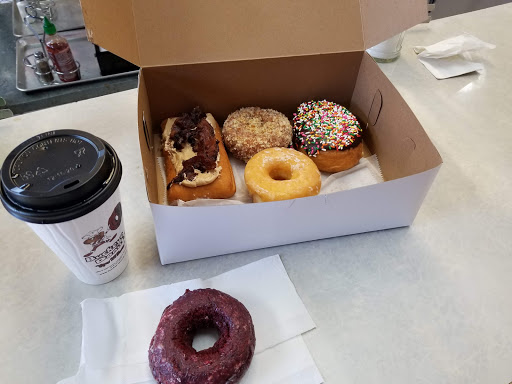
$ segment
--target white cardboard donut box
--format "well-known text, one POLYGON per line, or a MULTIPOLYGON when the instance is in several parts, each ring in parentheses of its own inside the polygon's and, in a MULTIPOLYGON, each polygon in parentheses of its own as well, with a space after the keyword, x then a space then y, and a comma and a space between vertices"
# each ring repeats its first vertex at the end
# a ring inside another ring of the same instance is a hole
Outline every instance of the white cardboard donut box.
POLYGON ((427 2, 423 0, 396 1, 391 0, 152 0, 81 0, 88 37, 91 41, 141 67, 138 94, 138 121, 140 144, 148 197, 152 211, 161 263, 165 264, 247 250, 410 225, 413 221, 442 163, 441 157, 407 104, 365 50, 427 18, 427 2), (229 113, 243 106, 256 106, 276 109, 290 117, 302 101, 325 99, 347 106, 366 126, 364 141, 371 153, 377 155, 385 182, 331 194, 278 202, 200 207, 182 207, 158 205, 154 135, 158 134, 161 120, 190 110, 196 105, 213 114, 221 126, 229 113))

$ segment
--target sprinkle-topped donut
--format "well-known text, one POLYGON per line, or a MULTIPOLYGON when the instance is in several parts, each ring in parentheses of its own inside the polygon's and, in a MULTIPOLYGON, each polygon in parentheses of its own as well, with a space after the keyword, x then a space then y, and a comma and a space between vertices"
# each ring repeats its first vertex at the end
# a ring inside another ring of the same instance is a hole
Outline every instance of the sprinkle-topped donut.
POLYGON ((300 104, 297 111, 294 115, 293 120, 294 144, 296 148, 301 148, 310 156, 316 156, 319 151, 334 150, 340 151, 357 146, 362 140, 362 130, 356 117, 346 108, 333 102, 324 100, 320 101, 311 101, 300 104))

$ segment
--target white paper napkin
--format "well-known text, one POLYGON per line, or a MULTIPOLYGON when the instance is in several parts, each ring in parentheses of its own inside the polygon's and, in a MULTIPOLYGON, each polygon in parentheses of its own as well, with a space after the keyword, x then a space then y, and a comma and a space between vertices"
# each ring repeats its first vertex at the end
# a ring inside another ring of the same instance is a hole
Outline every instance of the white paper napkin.
POLYGON ((322 379, 300 335, 316 327, 290 280, 278 254, 206 280, 197 279, 126 294, 119 297, 104 299, 87 299, 82 302, 83 331, 81 360, 78 375, 62 381, 58 384, 130 384, 155 383, 148 365, 147 350, 164 308, 182 295, 186 289, 215 288, 235 297, 245 305, 251 314, 256 332, 256 344, 255 355, 249 369, 241 382, 245 384, 268 383, 303 383, 320 384, 322 379))
POLYGON ((383 179, 376 154, 372 156, 360 159, 360 163, 348 170, 336 173, 330 174, 322 172, 322 181, 321 194, 327 194, 371 185, 383 182, 383 179))
MULTIPOLYGON (((321 187, 320 194, 328 194, 375 184, 384 182, 377 157, 375 154, 370 156, 362 158, 357 165, 346 171, 330 174, 332 173, 321 172, 322 183, 321 187)), ((178 206, 213 206, 243 204, 253 203, 252 198, 246 187, 244 177, 245 163, 231 156, 229 157, 235 179, 236 191, 235 195, 228 199, 197 199, 185 202, 181 200, 176 201, 178 206)), ((154 135, 155 151, 156 161, 155 161, 157 180, 158 200, 159 204, 167 205, 167 186, 164 157, 158 157, 161 152, 161 140, 158 135, 154 135)), ((365 146, 364 153, 369 154, 365 146)))
POLYGON ((444 79, 484 69, 483 64, 472 61, 471 53, 486 49, 493 49, 497 46, 485 42, 469 34, 465 34, 450 38, 429 46, 418 46, 414 47, 414 51, 418 54, 418 58, 423 65, 438 79, 444 79))
MULTIPOLYGON (((371 157, 361 159, 358 164, 349 170, 332 174, 324 172, 321 172, 322 183, 321 187, 320 194, 328 194, 375 184, 383 182, 383 180, 376 155, 369 156, 371 157)), ((178 200, 178 206, 198 206, 221 205, 243 204, 252 203, 252 198, 247 189, 245 184, 244 177, 245 163, 234 158, 230 158, 237 188, 235 195, 229 199, 198 199, 186 202, 178 200)))

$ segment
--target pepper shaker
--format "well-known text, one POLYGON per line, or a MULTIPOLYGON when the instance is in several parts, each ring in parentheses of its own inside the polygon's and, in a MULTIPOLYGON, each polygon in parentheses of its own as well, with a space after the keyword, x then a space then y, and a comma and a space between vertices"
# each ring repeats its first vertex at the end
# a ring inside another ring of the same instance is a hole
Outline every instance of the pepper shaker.
POLYGON ((34 52, 35 64, 34 69, 39 81, 44 85, 49 85, 53 83, 54 79, 52 71, 47 57, 44 56, 43 52, 39 51, 34 52))

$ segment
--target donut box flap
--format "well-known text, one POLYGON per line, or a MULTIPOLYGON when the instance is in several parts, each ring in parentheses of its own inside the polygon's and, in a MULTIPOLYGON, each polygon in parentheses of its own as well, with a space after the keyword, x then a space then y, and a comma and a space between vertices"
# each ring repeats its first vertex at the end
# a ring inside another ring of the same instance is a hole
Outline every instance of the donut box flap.
POLYGON ((252 1, 226 0, 80 0, 89 40, 141 67, 231 61, 265 58, 310 55, 340 52, 362 51, 426 19, 427 15, 427 0, 257 0, 252 1))

